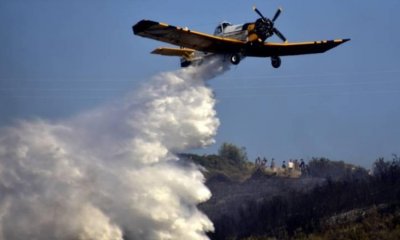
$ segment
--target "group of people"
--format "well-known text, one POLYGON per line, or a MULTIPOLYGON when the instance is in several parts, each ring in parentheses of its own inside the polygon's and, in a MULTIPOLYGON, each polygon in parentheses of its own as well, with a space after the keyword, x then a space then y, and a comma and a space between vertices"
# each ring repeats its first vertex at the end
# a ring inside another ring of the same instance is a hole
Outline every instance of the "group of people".
MULTIPOLYGON (((284 171, 289 170, 287 171, 291 172, 294 170, 300 170, 302 174, 306 174, 307 172, 308 167, 305 163, 303 159, 297 160, 299 159, 293 159, 295 160, 290 159, 286 164, 286 161, 283 161, 281 167, 284 171)), ((262 159, 259 157, 257 157, 255 161, 256 166, 257 166, 261 168, 267 168, 268 166, 268 159, 264 157, 262 159)), ((272 158, 269 165, 269 168, 274 171, 276 169, 275 160, 276 159, 272 158)))
MULTIPOLYGON (((266 166, 267 168, 268 161, 269 160, 264 157, 262 159, 259 157, 257 157, 255 161, 256 166, 265 168, 266 166)), ((275 168, 275 162, 274 158, 272 158, 270 164, 270 168, 273 169, 275 168)))

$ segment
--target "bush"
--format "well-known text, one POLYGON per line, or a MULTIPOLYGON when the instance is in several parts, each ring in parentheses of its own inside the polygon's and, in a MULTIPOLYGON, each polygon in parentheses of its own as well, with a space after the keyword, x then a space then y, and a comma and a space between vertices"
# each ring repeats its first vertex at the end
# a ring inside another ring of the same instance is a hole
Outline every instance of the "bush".
POLYGON ((236 163, 243 164, 245 164, 247 161, 247 153, 245 148, 243 147, 240 148, 233 144, 229 143, 223 143, 219 149, 218 151, 218 155, 222 158, 230 160, 236 163))

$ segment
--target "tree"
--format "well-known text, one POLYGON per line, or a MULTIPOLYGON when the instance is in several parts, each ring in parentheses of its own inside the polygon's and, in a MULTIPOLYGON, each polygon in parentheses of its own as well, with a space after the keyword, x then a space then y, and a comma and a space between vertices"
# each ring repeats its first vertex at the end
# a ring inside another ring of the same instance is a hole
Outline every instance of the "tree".
POLYGON ((368 176, 368 172, 364 168, 343 162, 344 161, 336 161, 330 160, 326 158, 314 158, 309 162, 310 176, 316 177, 329 178, 333 180, 341 180, 360 179, 364 179, 368 176))
POLYGON ((222 158, 224 158, 232 161, 236 163, 242 164, 246 162, 248 159, 247 160, 247 155, 246 148, 242 147, 240 148, 233 144, 224 142, 218 150, 218 155, 222 158))
POLYGON ((374 163, 373 170, 374 176, 387 181, 396 182, 400 180, 400 158, 395 154, 393 154, 393 158, 391 162, 389 161, 385 161, 384 158, 378 158, 374 163))

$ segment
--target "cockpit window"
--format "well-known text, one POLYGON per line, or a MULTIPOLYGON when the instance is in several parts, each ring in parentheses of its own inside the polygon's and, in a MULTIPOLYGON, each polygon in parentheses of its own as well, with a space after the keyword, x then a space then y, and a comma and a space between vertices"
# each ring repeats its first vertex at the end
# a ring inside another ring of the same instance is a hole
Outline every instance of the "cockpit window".
POLYGON ((219 26, 217 26, 215 30, 214 35, 220 35, 222 33, 222 29, 220 24, 219 26))
POLYGON ((224 29, 228 26, 231 26, 233 24, 226 22, 224 22, 221 24, 223 29, 224 29))
POLYGON ((215 30, 214 35, 219 35, 223 33, 223 28, 224 30, 227 26, 231 26, 233 24, 226 22, 222 22, 221 24, 217 26, 215 30))

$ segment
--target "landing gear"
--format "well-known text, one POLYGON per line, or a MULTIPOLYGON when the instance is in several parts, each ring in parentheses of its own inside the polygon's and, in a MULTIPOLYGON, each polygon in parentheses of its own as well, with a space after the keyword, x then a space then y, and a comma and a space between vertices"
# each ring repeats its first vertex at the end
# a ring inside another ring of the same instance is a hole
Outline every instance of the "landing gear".
POLYGON ((230 60, 233 65, 237 65, 239 64, 241 59, 239 54, 233 54, 230 59, 230 60))
POLYGON ((281 60, 280 57, 276 56, 275 57, 271 57, 271 63, 274 68, 279 68, 281 64, 281 60))

